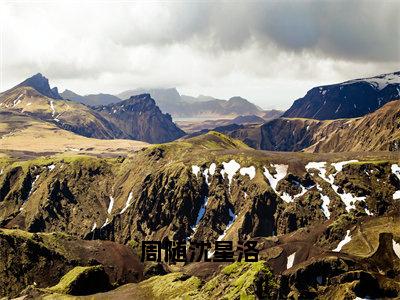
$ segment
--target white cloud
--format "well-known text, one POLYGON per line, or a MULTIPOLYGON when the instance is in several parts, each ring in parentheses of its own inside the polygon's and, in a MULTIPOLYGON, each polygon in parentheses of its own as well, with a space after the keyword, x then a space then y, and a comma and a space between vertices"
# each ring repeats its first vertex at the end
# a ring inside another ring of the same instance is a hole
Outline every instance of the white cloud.
POLYGON ((81 93, 107 92, 112 93, 139 87, 176 87, 184 93, 213 95, 222 99, 239 94, 265 108, 286 108, 314 85, 324 84, 397 70, 399 59, 399 3, 394 1, 386 1, 381 6, 378 1, 344 2, 291 1, 267 2, 204 2, 83 1, 2 1, 0 9, 0 19, 3 35, 2 90, 11 87, 34 73, 40 72, 49 77, 52 84, 81 93))

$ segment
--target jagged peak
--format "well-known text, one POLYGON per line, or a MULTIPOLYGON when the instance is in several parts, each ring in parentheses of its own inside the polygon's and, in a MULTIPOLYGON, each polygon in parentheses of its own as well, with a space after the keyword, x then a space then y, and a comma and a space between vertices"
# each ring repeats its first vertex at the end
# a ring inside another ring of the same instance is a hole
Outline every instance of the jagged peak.
POLYGON ((38 73, 28 78, 16 86, 17 87, 31 87, 33 88, 40 93, 45 96, 56 99, 61 99, 63 98, 59 95, 58 90, 56 87, 50 88, 49 82, 48 78, 47 78, 40 73, 38 73))

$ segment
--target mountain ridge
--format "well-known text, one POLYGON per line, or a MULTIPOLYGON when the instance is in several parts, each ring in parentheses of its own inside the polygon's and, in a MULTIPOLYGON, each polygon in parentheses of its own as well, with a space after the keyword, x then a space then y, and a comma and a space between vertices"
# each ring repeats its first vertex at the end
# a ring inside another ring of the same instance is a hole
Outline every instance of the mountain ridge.
POLYGON ((400 97, 400 71, 374 76, 375 77, 356 79, 347 81, 340 83, 320 86, 310 89, 305 96, 294 101, 292 105, 283 115, 283 117, 293 118, 297 117, 306 118, 312 118, 320 120, 360 117, 381 107, 385 104, 400 97))

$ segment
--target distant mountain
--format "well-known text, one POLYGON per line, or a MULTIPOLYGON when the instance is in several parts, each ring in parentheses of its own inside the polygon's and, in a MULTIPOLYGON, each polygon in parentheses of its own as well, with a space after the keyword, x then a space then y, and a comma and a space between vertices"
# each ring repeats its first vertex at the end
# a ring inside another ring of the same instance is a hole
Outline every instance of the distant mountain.
POLYGON ((385 74, 369 78, 351 80, 342 83, 316 87, 307 92, 305 96, 295 101, 289 110, 284 113, 283 117, 296 117, 309 118, 321 120, 358 117, 374 111, 391 101, 399 98, 400 94, 400 71, 395 73, 385 74))
POLYGON ((109 105, 107 104, 115 103, 121 101, 121 99, 113 95, 100 93, 101 94, 91 94, 83 96, 79 95, 74 92, 70 90, 66 89, 65 91, 60 94, 64 100, 65 99, 76 101, 90 106, 101 105, 109 105))
POLYGON ((241 140, 253 148, 274 151, 294 151, 317 152, 384 151, 400 151, 400 101, 391 101, 376 111, 359 118, 331 120, 320 120, 301 118, 278 118, 261 125, 239 125, 216 128, 215 130, 241 140))
POLYGON ((169 113, 175 118, 187 118, 206 117, 213 118, 230 117, 230 118, 242 115, 253 115, 263 116, 263 110, 242 97, 233 97, 228 100, 222 100, 207 96, 192 97, 190 96, 181 96, 175 88, 171 88, 169 89, 151 89, 147 90, 143 89, 131 90, 116 95, 121 98, 124 98, 141 93, 149 93, 163 112, 169 113))
POLYGON ((56 87, 52 88, 50 88, 48 79, 41 74, 42 73, 37 73, 37 74, 27 79, 16 86, 17 87, 31 87, 43 95, 54 99, 61 99, 63 98, 59 95, 58 90, 56 87))
POLYGON ((171 116, 162 114, 160 110, 155 104, 154 100, 148 95, 135 97, 125 101, 120 101, 117 105, 109 104, 109 106, 99 106, 95 109, 74 101, 53 98, 42 94, 42 92, 56 97, 60 96, 50 92, 47 78, 39 74, 32 77, 13 88, 0 94, 0 109, 7 111, 15 111, 43 121, 52 123, 58 127, 87 137, 93 137, 101 139, 133 139, 155 143, 159 143, 172 140, 184 135, 184 132, 177 127, 172 121, 171 116), (113 113, 113 116, 109 116, 107 112, 113 113))
POLYGON ((240 125, 245 124, 262 124, 266 122, 266 120, 258 116, 254 115, 247 115, 243 116, 239 116, 232 119, 227 119, 207 120, 203 121, 191 120, 179 120, 176 122, 180 128, 184 130, 186 133, 190 134, 201 131, 203 133, 218 127, 234 124, 240 125))
POLYGON ((185 132, 183 131, 172 122, 172 117, 168 114, 163 114, 149 94, 143 94, 141 95, 133 96, 126 100, 117 103, 101 106, 93 107, 93 109, 101 114, 106 119, 117 126, 125 135, 131 139, 140 140, 152 143, 156 143, 172 141, 185 135, 185 132))

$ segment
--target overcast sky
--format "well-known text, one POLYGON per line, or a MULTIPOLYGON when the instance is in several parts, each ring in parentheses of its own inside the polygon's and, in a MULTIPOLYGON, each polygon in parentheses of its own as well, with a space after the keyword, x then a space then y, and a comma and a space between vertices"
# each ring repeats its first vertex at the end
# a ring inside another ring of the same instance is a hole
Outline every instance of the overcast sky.
POLYGON ((264 108, 288 108, 294 100, 304 95, 310 87, 400 70, 400 1, 227 1, 176 1, 172 2, 138 1, 10 1, 0 0, 1 48, 1 90, 8 89, 31 75, 40 72, 49 78, 52 86, 58 86, 61 91, 67 88, 81 94, 96 93, 117 93, 132 88, 177 87, 181 94, 197 95, 204 94, 224 99, 238 95, 246 98, 264 108))

